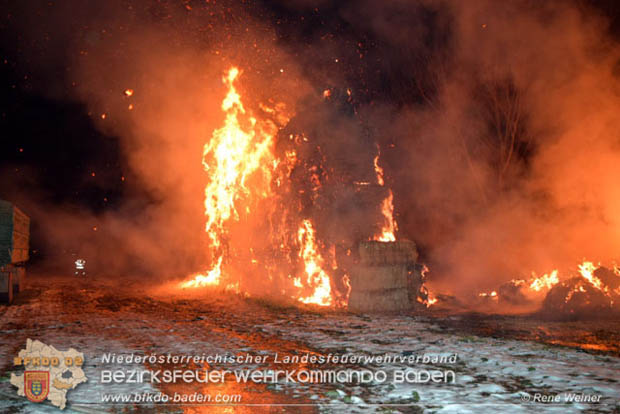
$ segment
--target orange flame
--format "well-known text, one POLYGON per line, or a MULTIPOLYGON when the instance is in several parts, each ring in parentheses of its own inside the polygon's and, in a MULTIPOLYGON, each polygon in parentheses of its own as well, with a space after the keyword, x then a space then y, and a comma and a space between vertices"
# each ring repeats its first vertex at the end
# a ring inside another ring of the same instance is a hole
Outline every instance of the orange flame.
MULTIPOLYGON (((549 291, 556 285, 560 283, 559 271, 556 269, 539 277, 532 271, 532 277, 527 281, 520 279, 514 279, 509 282, 516 286, 528 286, 525 292, 528 296, 537 297, 541 294, 549 291)), ((576 292, 586 292, 583 283, 587 283, 594 288, 599 290, 609 296, 610 290, 594 273, 598 266, 592 262, 584 260, 578 267, 579 275, 582 278, 568 294, 566 298, 567 303, 576 292)), ((496 292, 489 293, 479 293, 480 297, 492 296, 494 297, 498 296, 496 292)), ((615 267, 613 272, 619 275, 620 271, 615 267)), ((615 293, 620 293, 620 288, 615 293)))
MULTIPOLYGON (((213 132, 210 140, 204 145, 202 163, 208 179, 205 189, 204 209, 206 218, 205 230, 208 239, 211 257, 211 268, 205 272, 193 275, 191 279, 180 284, 180 288, 196 288, 206 286, 225 286, 225 290, 247 294, 239 277, 227 265, 236 245, 229 232, 233 222, 241 222, 252 214, 254 202, 262 200, 277 199, 273 189, 282 186, 297 163, 297 154, 295 150, 287 150, 282 161, 275 156, 274 148, 277 126, 270 120, 260 121, 247 112, 234 83, 241 72, 233 66, 222 79, 227 88, 227 93, 220 107, 226 116, 223 126, 213 132), (280 164, 284 169, 285 175, 277 174, 280 164)), ((315 231, 310 220, 306 219, 301 222, 297 232, 297 244, 293 247, 282 241, 287 238, 275 237, 281 250, 299 249, 298 256, 303 265, 303 274, 286 278, 286 285, 281 292, 296 292, 299 302, 328 306, 333 304, 329 275, 324 270, 325 263, 318 249, 315 231)), ((273 118, 281 118, 282 108, 277 103, 274 109, 261 104, 261 110, 273 118)), ((261 266, 250 247, 251 256, 248 265, 261 266)), ((269 279, 273 280, 271 265, 265 264, 265 271, 269 279)), ((315 185, 320 186, 320 180, 317 174, 315 185)))
MULTIPOLYGON (((438 300, 432 292, 423 284, 425 288, 427 293, 427 297, 425 301, 423 302, 427 308, 429 308, 434 305, 438 302, 438 300)), ((421 276, 423 283, 426 281, 427 275, 429 271, 429 268, 425 265, 423 265, 421 272, 421 276)))
POLYGON ((434 295, 430 292, 429 291, 428 297, 425 303, 425 304, 427 308, 432 306, 438 302, 438 299, 434 297, 434 295))
MULTIPOLYGON (((205 188, 204 206, 206 219, 205 229, 212 251, 212 268, 203 274, 196 275, 193 280, 183 283, 181 287, 197 287, 209 285, 218 285, 222 276, 222 265, 224 261, 224 242, 227 232, 226 223, 232 220, 239 220, 239 214, 235 203, 250 196, 250 192, 246 185, 247 178, 262 167, 273 163, 272 149, 275 130, 259 123, 253 116, 247 117, 249 127, 245 129, 241 127, 240 117, 246 114, 241 98, 235 87, 234 83, 240 73, 239 68, 232 67, 222 81, 229 88, 221 106, 226 115, 224 125, 213 132, 211 139, 205 145, 203 151, 203 166, 208 175, 208 183, 205 188)), ((270 171, 263 167, 264 186, 269 185, 270 171)), ((246 207, 245 212, 250 212, 246 207)))
POLYGON ((381 233, 378 237, 376 236, 375 240, 386 242, 392 241, 396 241, 395 233, 397 226, 396 222, 393 217, 394 206, 393 205, 393 194, 391 190, 389 190, 389 194, 387 198, 382 201, 381 210, 384 217, 384 224, 382 228, 381 233))
POLYGON ((593 274, 596 269, 596 267, 593 263, 588 261, 584 261, 583 263, 578 266, 581 276, 592 284, 596 288, 603 291, 603 285, 602 281, 593 274))
POLYGON ((558 270, 554 270, 549 274, 545 274, 537 279, 534 273, 532 273, 532 279, 530 280, 529 287, 532 290, 538 292, 544 289, 548 290, 552 288, 555 284, 559 283, 558 270))
POLYGON ((384 174, 384 170, 380 167, 378 163, 380 155, 380 153, 378 153, 374 159, 374 167, 377 179, 378 184, 381 186, 385 185, 384 184, 384 180, 383 176, 384 174))
POLYGON ((323 259, 317 249, 314 230, 311 221, 306 219, 302 221, 298 231, 298 241, 300 245, 299 257, 303 260, 306 277, 307 285, 314 289, 313 293, 306 297, 299 298, 299 301, 308 304, 312 303, 323 306, 330 306, 332 303, 332 299, 330 281, 329 277, 323 269, 323 259))
MULTIPOLYGON (((393 194, 391 189, 389 189, 389 194, 382 202, 381 207, 381 211, 384 218, 384 222, 380 233, 375 235, 373 239, 377 241, 388 242, 396 240, 395 233, 397 229, 397 224, 393 216, 394 209, 393 200, 393 194)), ((378 185, 383 186, 385 185, 384 176, 384 170, 379 164, 380 150, 378 146, 377 147, 378 152, 373 163, 378 185)))
POLYGON ((219 282, 221 274, 221 266, 222 258, 221 255, 218 259, 218 263, 211 270, 206 273, 206 275, 202 274, 198 274, 193 277, 195 278, 181 284, 181 288, 193 288, 212 285, 217 285, 219 282))

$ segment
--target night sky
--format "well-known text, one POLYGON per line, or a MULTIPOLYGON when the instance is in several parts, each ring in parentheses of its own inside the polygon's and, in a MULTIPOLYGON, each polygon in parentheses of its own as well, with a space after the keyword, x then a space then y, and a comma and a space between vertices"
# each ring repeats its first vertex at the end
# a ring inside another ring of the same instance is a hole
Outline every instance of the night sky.
MULTIPOLYGON (((2 133, 0 152, 0 193, 5 198, 11 199, 11 189, 18 187, 29 188, 51 203, 69 203, 97 211, 117 207, 125 197, 123 177, 128 173, 117 140, 104 134, 95 127, 85 105, 72 98, 71 70, 58 51, 69 41, 62 36, 73 35, 75 39, 88 39, 90 28, 79 21, 84 16, 64 14, 65 24, 72 29, 57 35, 54 25, 58 18, 58 9, 70 9, 71 1, 32 1, 14 2, 4 1, 1 6, 0 37, 0 129, 2 133)), ((277 2, 247 2, 247 9, 260 18, 272 22, 283 46, 294 48, 313 38, 328 34, 334 43, 343 43, 341 50, 349 52, 350 65, 347 75, 359 90, 358 101, 382 100, 424 102, 418 87, 409 80, 409 68, 421 66, 418 61, 428 57, 394 50, 374 37, 371 32, 352 26, 339 16, 350 2, 319 2, 320 8, 290 9, 277 2), (361 63, 354 58, 358 52, 372 55, 361 63)), ((205 7, 201 2, 166 1, 136 2, 126 1, 127 5, 135 4, 156 21, 172 9, 196 8, 205 7)), ((408 8, 409 15, 399 17, 436 30, 442 23, 436 21, 432 8, 416 6, 408 8)), ((587 3, 611 19, 610 32, 617 33, 620 26, 620 7, 616 1, 594 1, 587 3)), ((428 30, 428 51, 441 50, 450 31, 428 30)), ((92 14, 105 5, 90 8, 92 14)), ((291 50, 302 57, 304 50, 291 50)), ((65 50, 66 55, 76 50, 65 50)))
MULTIPOLYGON (((75 98, 75 85, 69 55, 83 53, 91 43, 124 31, 123 27, 106 26, 105 33, 98 33, 87 23, 100 14, 111 13, 102 2, 85 2, 72 14, 71 1, 25 1, 21 2, 3 2, 0 27, 0 83, 2 91, 0 104, 2 137, 0 152, 0 193, 4 199, 15 200, 15 189, 25 189, 42 202, 60 205, 68 205, 98 213, 117 208, 130 197, 148 203, 149 196, 133 188, 131 192, 124 191, 132 172, 126 166, 117 137, 107 136, 96 127, 86 105, 75 98)), ((354 27, 341 17, 341 11, 350 6, 351 2, 320 2, 320 7, 310 7, 305 4, 297 10, 276 2, 250 2, 243 7, 253 16, 274 26, 279 43, 293 55, 303 60, 314 39, 327 37, 329 43, 342 52, 338 66, 327 57, 325 62, 307 62, 307 76, 328 85, 321 77, 325 66, 343 72, 358 92, 356 98, 358 104, 384 100, 395 102, 423 103, 425 98, 409 78, 408 69, 427 56, 414 53, 407 55, 374 37, 371 31, 363 25, 354 27)), ((201 2, 163 1, 113 2, 126 13, 128 23, 138 15, 164 30, 192 30, 182 27, 170 28, 167 19, 171 13, 195 13, 213 8, 213 4, 201 2)), ((440 31, 433 10, 416 5, 407 12, 412 21, 429 29, 426 41, 431 52, 444 45, 447 34, 440 31)), ((220 2, 219 9, 224 19, 229 18, 225 2, 220 2)), ((194 32, 188 39, 193 42, 208 41, 194 32)))

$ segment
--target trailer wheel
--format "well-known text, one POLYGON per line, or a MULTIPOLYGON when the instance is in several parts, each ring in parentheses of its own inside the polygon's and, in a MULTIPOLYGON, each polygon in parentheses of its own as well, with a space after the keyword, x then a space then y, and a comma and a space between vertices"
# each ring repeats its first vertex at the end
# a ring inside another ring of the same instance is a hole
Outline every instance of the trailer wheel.
POLYGON ((13 296, 17 295, 20 292, 24 290, 25 268, 26 267, 20 266, 16 266, 15 268, 14 266, 13 287, 13 296))
POLYGON ((10 304, 13 300, 13 272, 9 269, 3 269, 0 273, 0 302, 10 304))

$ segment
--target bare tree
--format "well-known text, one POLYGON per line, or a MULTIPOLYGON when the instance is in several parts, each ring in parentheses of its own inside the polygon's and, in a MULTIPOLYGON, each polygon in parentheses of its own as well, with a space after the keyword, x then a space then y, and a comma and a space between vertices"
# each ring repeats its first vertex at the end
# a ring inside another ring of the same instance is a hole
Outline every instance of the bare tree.
POLYGON ((523 92, 509 79, 481 83, 474 94, 474 98, 478 103, 479 113, 486 129, 478 135, 479 142, 484 149, 492 168, 496 172, 497 182, 500 189, 504 188, 507 184, 507 180, 521 167, 529 149, 530 139, 526 126, 526 118, 523 103, 523 92))

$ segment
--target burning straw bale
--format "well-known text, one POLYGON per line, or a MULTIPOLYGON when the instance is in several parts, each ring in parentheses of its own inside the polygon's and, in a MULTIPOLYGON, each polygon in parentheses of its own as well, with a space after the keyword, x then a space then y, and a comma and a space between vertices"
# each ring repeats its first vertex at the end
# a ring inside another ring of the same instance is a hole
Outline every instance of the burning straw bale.
MULTIPOLYGON (((620 314, 620 307, 615 303, 603 292, 586 283, 580 278, 576 277, 563 282, 554 287, 548 294, 543 303, 541 312, 545 315, 556 318, 601 317, 616 315, 620 314)), ((620 299, 616 294, 616 300, 620 299)))
POLYGON ((617 292, 620 287, 620 276, 619 276, 611 270, 605 267, 599 267, 593 272, 593 276, 602 282, 603 286, 606 286, 608 290, 616 291, 617 292))
POLYGON ((563 319, 563 318, 604 317, 616 317, 620 315, 620 277, 612 271, 604 267, 599 267, 593 273, 593 282, 581 277, 573 277, 558 284, 549 291, 542 305, 541 313, 546 316, 563 319))

